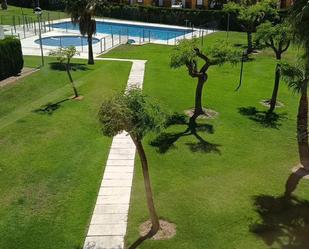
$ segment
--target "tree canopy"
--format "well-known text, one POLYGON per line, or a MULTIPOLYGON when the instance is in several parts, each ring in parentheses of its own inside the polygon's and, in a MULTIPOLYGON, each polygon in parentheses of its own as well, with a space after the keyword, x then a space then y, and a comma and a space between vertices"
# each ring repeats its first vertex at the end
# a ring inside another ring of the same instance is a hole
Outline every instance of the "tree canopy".
POLYGON ((268 47, 272 48, 276 54, 286 52, 289 47, 291 41, 293 37, 292 32, 291 26, 287 23, 285 22, 274 25, 270 22, 266 22, 262 24, 257 28, 256 38, 257 42, 261 42, 268 47))
POLYGON ((171 58, 170 64, 172 68, 177 68, 185 65, 187 66, 191 65, 193 67, 197 69, 197 63, 198 57, 203 57, 209 65, 221 65, 226 62, 230 62, 234 64, 240 61, 241 55, 241 51, 238 49, 236 49, 229 44, 225 42, 218 42, 210 48, 203 51, 200 49, 197 38, 190 40, 184 40, 180 41, 178 45, 174 49, 171 58), (201 54, 206 54, 207 56, 203 55, 201 54))
POLYGON ((125 130, 136 139, 140 141, 148 132, 155 131, 159 131, 164 126, 165 116, 158 105, 147 96, 143 94, 141 90, 136 88, 128 90, 125 94, 119 94, 105 101, 102 105, 99 114, 99 119, 102 125, 102 131, 104 135, 112 137, 125 130))

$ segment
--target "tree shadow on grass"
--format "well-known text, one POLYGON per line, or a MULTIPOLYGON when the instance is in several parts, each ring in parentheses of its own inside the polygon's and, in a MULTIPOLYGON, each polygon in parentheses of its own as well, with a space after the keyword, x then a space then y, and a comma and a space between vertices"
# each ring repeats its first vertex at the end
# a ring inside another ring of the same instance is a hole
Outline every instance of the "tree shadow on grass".
POLYGON ((263 239, 264 243, 271 248, 290 249, 305 249, 309 248, 309 201, 300 199, 295 197, 291 198, 281 197, 275 197, 266 195, 254 196, 254 205, 257 213, 259 214, 261 221, 250 225, 249 230, 257 236, 263 239))
POLYGON ((170 148, 175 148, 175 144, 180 138, 188 136, 194 136, 198 142, 191 142, 186 144, 192 152, 201 152, 210 153, 212 152, 220 154, 219 147, 222 145, 211 143, 207 141, 200 136, 198 132, 205 132, 213 135, 214 131, 213 126, 209 124, 191 124, 187 122, 185 115, 175 113, 168 118, 166 125, 168 127, 174 125, 183 125, 188 127, 182 132, 176 133, 172 133, 164 132, 158 135, 155 139, 150 142, 150 146, 157 147, 159 153, 166 153, 170 148))
POLYGON ((251 120, 252 120, 260 124, 264 127, 269 128, 280 129, 278 128, 282 125, 281 122, 282 120, 287 118, 287 114, 283 113, 279 114, 266 111, 261 111, 256 108, 256 107, 249 106, 251 107, 242 107, 238 108, 238 111, 241 115, 246 116, 251 120))
POLYGON ((55 103, 48 103, 44 105, 37 109, 33 110, 34 113, 42 114, 46 114, 51 115, 62 106, 61 104, 71 99, 68 98, 63 100, 62 100, 55 103))
MULTIPOLYGON (((86 65, 88 64, 80 63, 70 63, 71 69, 73 71, 87 71, 91 69, 86 65)), ((65 65, 61 63, 57 62, 50 62, 49 65, 51 70, 62 71, 66 71, 65 65)))

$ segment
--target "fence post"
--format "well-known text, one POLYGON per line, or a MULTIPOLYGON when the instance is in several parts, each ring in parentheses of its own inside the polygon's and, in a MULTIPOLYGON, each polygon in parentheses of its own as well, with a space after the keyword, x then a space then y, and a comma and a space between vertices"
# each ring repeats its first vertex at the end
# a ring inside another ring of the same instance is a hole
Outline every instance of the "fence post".
POLYGON ((106 51, 106 38, 104 36, 103 40, 104 38, 104 51, 106 51))
POLYGON ((16 23, 15 16, 13 16, 13 23, 15 34, 16 32, 16 23))
POLYGON ((81 50, 83 53, 83 37, 81 37, 81 50))
POLYGON ((127 40, 129 40, 129 31, 127 27, 127 40))
POLYGON ((112 33, 112 47, 114 47, 114 35, 112 33))
POLYGON ((119 44, 121 44, 121 31, 119 31, 119 44))
POLYGON ((100 41, 100 46, 101 54, 103 52, 103 48, 102 39, 104 38, 101 38, 100 41))
POLYGON ((140 31, 139 40, 139 44, 141 44, 141 35, 142 35, 140 31))
POLYGON ((26 37, 25 25, 23 25, 23 29, 24 37, 25 39, 26 37))
POLYGON ((143 28, 143 42, 145 42, 145 30, 143 28))
POLYGON ((67 22, 65 22, 66 32, 68 32, 67 22))
POLYGON ((149 29, 149 44, 151 40, 151 31, 149 29))

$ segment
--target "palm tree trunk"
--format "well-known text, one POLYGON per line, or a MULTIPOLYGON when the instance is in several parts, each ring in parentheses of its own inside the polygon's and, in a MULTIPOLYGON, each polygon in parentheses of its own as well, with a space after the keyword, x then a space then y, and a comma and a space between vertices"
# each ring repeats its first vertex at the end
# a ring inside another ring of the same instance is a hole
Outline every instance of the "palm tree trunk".
POLYGON ((92 42, 92 35, 88 35, 88 64, 89 64, 93 65, 94 63, 93 49, 92 42))
POLYGON ((195 99, 195 105, 194 112, 191 118, 190 119, 190 123, 195 123, 196 118, 200 115, 204 113, 202 103, 202 97, 203 87, 207 79, 207 75, 203 75, 203 76, 198 78, 198 83, 196 88, 195 99))
POLYGON ((1 7, 3 10, 9 9, 8 8, 7 0, 2 0, 1 7))
POLYGON ((251 31, 247 31, 247 54, 251 54, 253 50, 252 34, 252 33, 251 31))
POLYGON ((146 235, 141 237, 132 244, 129 248, 129 249, 133 249, 140 245, 143 241, 154 236, 158 231, 160 227, 159 220, 159 219, 156 212, 153 199, 153 195, 151 185, 149 173, 148 164, 145 152, 142 143, 137 139, 135 139, 135 137, 131 135, 131 137, 135 144, 141 161, 144 180, 144 183, 146 195, 148 209, 152 225, 151 230, 146 235))
POLYGON ((277 99, 279 87, 280 82, 281 72, 280 64, 278 63, 277 62, 275 73, 275 81, 272 96, 270 101, 270 105, 269 112, 273 112, 275 110, 277 99))
POLYGON ((77 98, 79 96, 73 80, 70 70, 70 66, 68 65, 66 65, 66 70, 71 84, 74 92, 75 98, 77 98))
POLYGON ((301 92, 301 96, 299 104, 297 120, 297 131, 298 145, 300 161, 301 164, 304 168, 309 170, 309 154, 308 133, 308 95, 307 93, 308 81, 305 81, 302 87, 301 92))
POLYGON ((294 190, 295 190, 299 182, 304 176, 309 174, 309 157, 308 134, 308 95, 307 93, 308 81, 305 81, 302 87, 301 92, 301 96, 300 98, 297 119, 297 135, 299 155, 301 166, 304 168, 299 168, 297 171, 292 173, 289 177, 286 183, 285 188, 285 197, 289 198, 294 190))

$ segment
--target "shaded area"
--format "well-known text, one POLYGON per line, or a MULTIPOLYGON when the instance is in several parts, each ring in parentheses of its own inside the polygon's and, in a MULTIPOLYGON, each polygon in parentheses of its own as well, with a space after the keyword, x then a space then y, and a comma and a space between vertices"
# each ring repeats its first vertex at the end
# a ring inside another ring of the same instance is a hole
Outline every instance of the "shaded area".
POLYGON ((269 248, 288 249, 305 249, 309 248, 309 201, 296 198, 275 197, 267 195, 254 196, 254 204, 256 212, 259 214, 261 221, 255 223, 250 225, 250 231, 260 237, 269 248))
POLYGON ((168 118, 166 124, 167 127, 174 125, 183 125, 187 128, 182 132, 176 133, 172 133, 164 132, 160 134, 154 139, 150 142, 150 146, 157 147, 159 153, 166 153, 170 149, 175 147, 175 143, 181 138, 187 136, 194 136, 198 142, 191 142, 186 144, 192 152, 201 152, 210 153, 212 152, 220 154, 219 148, 221 145, 208 142, 204 138, 199 135, 199 132, 203 132, 207 133, 212 134, 214 133, 214 129, 212 125, 208 124, 201 124, 191 123, 187 122, 187 119, 185 115, 175 113, 168 118))
POLYGON ((33 112, 40 114, 46 114, 51 115, 62 106, 61 104, 69 100, 71 100, 67 98, 67 99, 62 100, 55 103, 48 103, 45 105, 44 105, 37 109, 33 110, 33 112))
POLYGON ((238 112, 242 115, 248 117, 249 119, 254 121, 258 123, 264 127, 269 128, 280 129, 278 128, 282 125, 281 122, 282 120, 286 119, 287 114, 285 113, 278 114, 273 112, 263 111, 258 110, 256 107, 249 106, 251 107, 242 107, 238 108, 238 112))
MULTIPOLYGON (((91 69, 86 65, 88 64, 80 63, 70 63, 70 69, 73 71, 87 71, 91 69)), ((48 64, 52 70, 62 71, 66 71, 66 69, 65 65, 59 62, 52 62, 48 64)))

